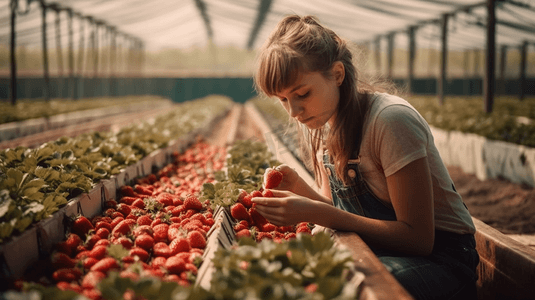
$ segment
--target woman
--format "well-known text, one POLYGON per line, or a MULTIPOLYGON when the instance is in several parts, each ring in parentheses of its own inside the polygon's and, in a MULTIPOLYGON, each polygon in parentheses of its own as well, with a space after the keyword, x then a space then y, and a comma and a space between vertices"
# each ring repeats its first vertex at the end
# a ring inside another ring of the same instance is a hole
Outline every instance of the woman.
POLYGON ((306 221, 337 230, 356 232, 371 248, 386 267, 415 299, 476 299, 476 267, 479 261, 474 238, 475 226, 443 163, 435 146, 429 126, 419 113, 405 100, 374 86, 359 78, 347 43, 331 30, 320 25, 314 17, 293 15, 283 18, 259 52, 255 83, 258 90, 271 97, 277 97, 290 116, 297 121, 305 136, 304 141, 320 190, 319 194, 293 170, 285 165, 278 167, 284 175, 283 182, 273 191, 275 198, 252 198, 259 212, 275 225, 286 225, 306 221))

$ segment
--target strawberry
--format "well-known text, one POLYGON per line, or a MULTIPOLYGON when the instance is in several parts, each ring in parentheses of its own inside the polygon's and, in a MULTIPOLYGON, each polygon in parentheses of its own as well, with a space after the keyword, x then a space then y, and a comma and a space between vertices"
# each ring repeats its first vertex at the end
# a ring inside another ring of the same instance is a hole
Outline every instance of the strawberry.
POLYGON ((278 231, 284 233, 291 232, 295 231, 294 230, 293 226, 289 225, 290 226, 279 226, 277 230, 278 231))
POLYGON ((296 233, 300 233, 311 234, 311 229, 308 227, 306 227, 302 226, 304 227, 299 227, 296 229, 296 233))
POLYGON ((267 232, 258 232, 256 236, 256 241, 259 242, 263 240, 264 239, 273 239, 273 237, 271 233, 267 232))
POLYGON ((90 269, 90 271, 97 271, 105 273, 112 269, 119 269, 120 267, 118 263, 115 259, 111 257, 107 257, 102 259, 93 265, 90 269))
POLYGON ((110 224, 110 225, 112 229, 116 227, 120 222, 124 220, 124 217, 116 217, 118 218, 114 218, 110 224))
POLYGON ((238 239, 242 237, 251 237, 251 233, 250 233, 249 229, 243 229, 239 231, 236 234, 236 238, 238 239))
POLYGON ((153 227, 153 236, 156 242, 167 242, 168 240, 168 233, 169 225, 165 223, 161 223, 153 227))
POLYGON ((130 227, 129 223, 131 223, 127 220, 123 220, 117 224, 113 229, 112 232, 112 236, 114 237, 118 237, 122 235, 126 235, 130 233, 130 227))
POLYGON ((124 203, 121 203, 116 206, 116 211, 121 213, 124 216, 128 216, 130 214, 131 210, 130 206, 124 203))
POLYGON ((136 200, 140 199, 142 199, 136 196, 125 196, 121 198, 120 202, 125 204, 128 205, 132 205, 136 200))
POLYGON ((264 176, 264 188, 267 189, 276 188, 281 182, 283 178, 283 174, 279 171, 274 169, 269 169, 267 173, 264 176))
POLYGON ((81 238, 85 238, 85 237, 89 231, 89 230, 94 229, 94 227, 92 223, 85 217, 81 215, 80 215, 76 217, 72 223, 72 226, 71 231, 76 234, 81 238))
POLYGON ((146 195, 151 196, 153 192, 148 186, 137 185, 136 184, 134 189, 137 194, 142 195, 146 195))
POLYGON ((270 190, 264 190, 262 194, 264 198, 265 197, 270 198, 274 197, 274 195, 272 191, 270 190))
POLYGON ((105 239, 101 239, 99 240, 95 243, 94 247, 99 246, 106 246, 106 247, 110 245, 111 244, 109 240, 105 239))
POLYGON ((138 217, 138 219, 136 221, 137 224, 140 225, 149 225, 151 224, 153 220, 151 219, 149 215, 145 215, 138 217))
POLYGON ((89 257, 94 257, 92 258, 100 259, 104 258, 107 254, 107 247, 105 246, 95 246, 89 253, 89 257))
POLYGON ((151 262, 151 266, 155 269, 159 269, 160 267, 164 267, 165 263, 168 260, 164 257, 160 257, 155 257, 151 262))
POLYGON ((168 271, 170 273, 175 274, 179 274, 186 269, 186 264, 184 260, 176 256, 173 256, 168 258, 164 266, 168 271))
POLYGON ((243 220, 250 221, 251 219, 251 217, 247 211, 247 210, 243 204, 238 202, 231 206, 230 210, 232 217, 233 217, 237 220, 243 220))
POLYGON ((97 235, 102 239, 107 239, 110 233, 110 231, 106 228, 101 228, 97 230, 96 235, 97 235))
POLYGON ((68 247, 73 251, 75 251, 78 246, 82 244, 82 239, 76 234, 70 233, 67 237, 66 241, 65 242, 67 246, 68 247))
POLYGON ((250 195, 248 195, 244 196, 242 200, 241 201, 242 204, 247 208, 251 208, 252 206, 252 199, 253 197, 251 193, 250 195))
POLYGON ((95 226, 95 230, 97 230, 101 228, 105 228, 109 231, 111 232, 112 230, 111 222, 103 221, 98 221, 95 226))
POLYGON ((78 280, 81 277, 82 273, 80 269, 76 268, 63 268, 55 271, 52 275, 53 279, 57 282, 65 281, 66 282, 70 282, 78 280))
POLYGON ((133 231, 134 236, 136 236, 136 237, 143 234, 146 234, 152 237, 153 235, 153 228, 149 225, 141 225, 139 226, 134 228, 133 231))
POLYGON ((135 246, 138 247, 142 248, 148 251, 153 247, 155 242, 153 238, 150 235, 146 234, 142 234, 138 236, 137 236, 135 240, 135 246))
POLYGON ((256 209, 254 205, 250 208, 249 212, 254 223, 260 228, 261 228, 267 223, 268 223, 267 219, 259 213, 256 209))
POLYGON ((286 232, 285 238, 286 240, 295 239, 296 237, 296 233, 294 232, 288 232, 287 234, 286 232))
POLYGON ((143 200, 140 198, 136 199, 131 205, 134 207, 138 207, 137 208, 143 209, 145 208, 145 204, 143 200))
POLYGON ((187 239, 185 238, 176 238, 170 243, 169 248, 170 248, 173 255, 175 255, 182 252, 189 252, 191 248, 189 243, 187 239))
POLYGON ((145 250, 141 248, 137 247, 133 247, 129 252, 129 255, 134 257, 135 256, 140 257, 138 258, 142 261, 147 261, 147 260, 149 257, 149 253, 145 250))
POLYGON ((194 248, 204 249, 206 246, 206 240, 203 234, 198 231, 190 231, 187 236, 187 238, 191 247, 194 248))
POLYGON ((94 289, 99 282, 107 276, 102 272, 98 271, 89 271, 83 278, 82 282, 82 286, 85 290, 90 289, 94 289))
POLYGON ((252 198, 259 197, 263 197, 262 192, 258 191, 254 191, 250 194, 252 198))
POLYGON ((87 257, 83 259, 82 262, 84 269, 90 269, 93 265, 99 261, 98 259, 91 257, 87 257))
POLYGON ((122 196, 128 196, 133 197, 137 196, 137 194, 131 186, 126 185, 121 187, 120 186, 120 191, 122 196))
POLYGON ((159 242, 155 244, 153 248, 153 255, 157 257, 160 256, 167 257, 165 258, 172 256, 172 251, 168 245, 166 243, 162 242, 159 242))
POLYGON ((194 195, 190 195, 184 200, 184 204, 183 204, 185 209, 190 209, 198 211, 202 210, 202 204, 197 197, 193 196, 194 195))
MULTIPOLYGON (((58 253, 59 252, 66 254, 68 256, 72 256, 73 252, 73 249, 65 242, 67 241, 63 241, 58 243, 55 245, 55 249, 58 253)), ((74 234, 72 235, 79 236, 75 234, 74 234)))
POLYGON ((105 201, 105 207, 108 208, 115 208, 117 205, 117 201, 113 199, 112 199, 105 201))
POLYGON ((115 244, 119 244, 122 245, 123 248, 127 249, 131 249, 133 245, 133 241, 129 238, 125 236, 122 236, 118 238, 113 242, 111 243, 115 244))
POLYGON ((57 252, 56 252, 52 254, 51 260, 53 268, 57 270, 57 269, 66 268, 72 268, 76 265, 76 261, 72 259, 67 255, 65 253, 57 252))
POLYGON ((160 194, 156 197, 156 201, 157 201, 163 205, 164 207, 174 205, 173 198, 174 197, 170 194, 165 192, 160 194))
POLYGON ((277 228, 274 224, 267 222, 269 223, 264 224, 261 228, 262 231, 265 232, 271 232, 277 230, 277 228))

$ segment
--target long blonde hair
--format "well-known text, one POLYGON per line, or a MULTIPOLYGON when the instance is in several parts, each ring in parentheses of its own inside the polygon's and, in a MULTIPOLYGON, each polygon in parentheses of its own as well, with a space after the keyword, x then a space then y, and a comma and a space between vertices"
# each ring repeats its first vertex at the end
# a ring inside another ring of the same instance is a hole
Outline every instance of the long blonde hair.
POLYGON ((319 24, 318 20, 312 16, 303 16, 291 15, 282 19, 261 48, 257 57, 256 73, 254 79, 256 89, 271 97, 295 83, 298 72, 319 72, 326 78, 332 78, 331 70, 334 63, 338 61, 343 63, 345 70, 345 77, 340 87, 340 98, 335 120, 332 127, 327 130, 326 125, 319 129, 311 130, 302 125, 298 125, 303 159, 308 165, 313 167, 317 183, 321 183, 322 179, 319 171, 320 163, 316 158, 319 149, 324 145, 329 152, 331 159, 334 164, 337 177, 347 183, 350 179, 347 173, 347 162, 359 148, 363 133, 362 129, 369 102, 370 95, 377 91, 386 91, 360 79, 353 62, 353 55, 346 41, 341 38, 333 31, 319 24))

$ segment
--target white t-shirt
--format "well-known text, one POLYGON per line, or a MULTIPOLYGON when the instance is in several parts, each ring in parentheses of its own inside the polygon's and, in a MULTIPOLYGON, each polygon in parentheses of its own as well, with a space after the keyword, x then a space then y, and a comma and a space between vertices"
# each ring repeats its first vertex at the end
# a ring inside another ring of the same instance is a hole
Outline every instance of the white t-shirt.
POLYGON ((462 234, 475 232, 475 228, 470 215, 460 196, 455 190, 452 180, 435 146, 431 131, 425 119, 405 100, 399 97, 383 93, 375 93, 371 98, 368 116, 364 124, 363 138, 360 149, 360 161, 359 169, 372 192, 387 205, 392 206, 387 187, 386 178, 410 163, 422 157, 427 157, 432 177, 434 204, 435 224, 436 229, 462 234))

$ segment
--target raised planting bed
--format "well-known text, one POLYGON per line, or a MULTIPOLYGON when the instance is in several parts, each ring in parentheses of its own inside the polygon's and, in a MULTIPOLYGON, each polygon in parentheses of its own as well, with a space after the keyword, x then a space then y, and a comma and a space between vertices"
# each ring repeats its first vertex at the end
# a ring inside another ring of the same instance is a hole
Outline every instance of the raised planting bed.
POLYGON ((215 97, 185 103, 162 119, 150 123, 131 126, 117 134, 100 133, 75 139, 61 139, 49 145, 45 145, 33 150, 20 148, 4 150, 1 167, 2 213, 0 220, 2 239, 0 246, 0 255, 2 267, 2 278, 19 278, 27 267, 39 259, 39 255, 49 250, 51 246, 62 237, 64 216, 79 213, 91 217, 100 212, 103 201, 114 197, 117 188, 137 177, 149 174, 156 168, 160 168, 171 160, 173 151, 181 151, 199 135, 205 135, 229 110, 232 103, 229 99, 215 97), (38 244, 38 249, 24 246, 38 244), (16 258, 23 256, 27 259, 21 260, 16 258), (51 152, 46 150, 52 146, 51 152))
POLYGON ((57 99, 53 99, 48 102, 41 100, 19 100, 15 106, 5 103, 1 104, 3 108, 0 112, 0 142, 38 133, 49 130, 68 126, 83 122, 92 121, 98 119, 108 118, 122 114, 127 113, 146 110, 147 107, 155 108, 160 107, 170 107, 173 103, 168 99, 156 96, 129 96, 127 97, 116 97, 110 98, 104 97, 75 100, 57 99))

